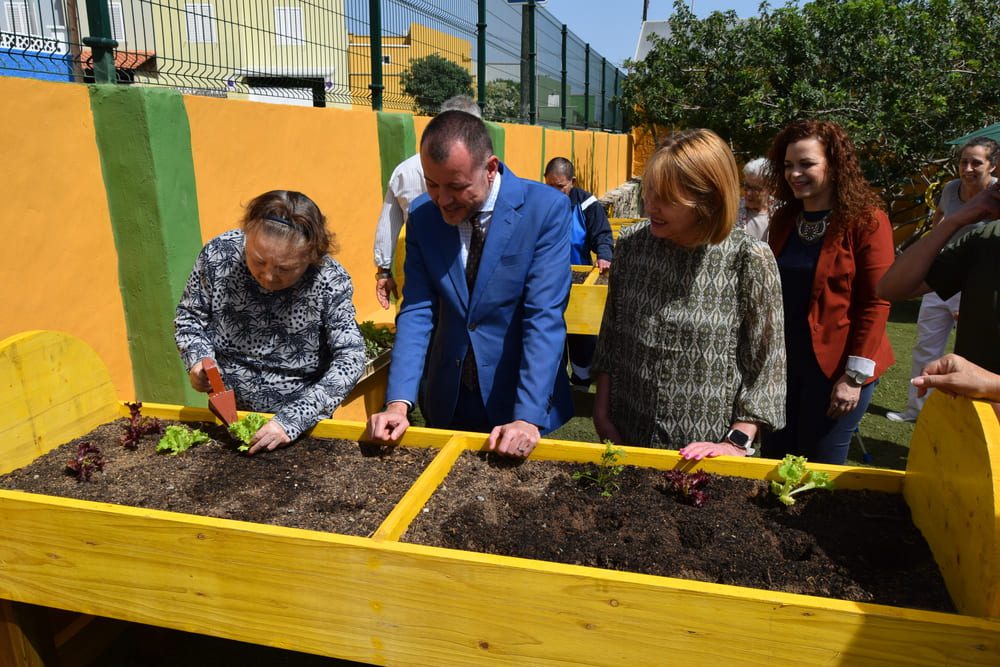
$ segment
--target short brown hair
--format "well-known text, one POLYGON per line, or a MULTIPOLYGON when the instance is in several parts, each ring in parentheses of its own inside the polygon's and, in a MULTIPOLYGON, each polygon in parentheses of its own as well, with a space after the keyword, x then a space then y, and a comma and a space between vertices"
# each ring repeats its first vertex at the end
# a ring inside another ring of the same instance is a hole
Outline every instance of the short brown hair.
POLYGON ((326 219, 316 204, 307 196, 297 191, 273 190, 257 196, 247 204, 241 224, 244 233, 259 231, 273 237, 302 241, 307 245, 310 263, 317 266, 321 265, 325 257, 338 251, 335 235, 326 228, 326 219))
POLYGON ((668 204, 680 204, 695 209, 701 229, 700 244, 718 244, 729 236, 738 215, 740 184, 739 172, 732 151, 718 135, 708 129, 691 129, 673 134, 663 141, 647 163, 641 186, 668 204))
POLYGON ((459 142, 464 145, 472 159, 485 163, 493 154, 493 144, 486 126, 482 120, 464 111, 451 110, 442 112, 433 118, 423 132, 420 144, 421 153, 425 148, 433 162, 440 164, 448 159, 452 147, 459 142))

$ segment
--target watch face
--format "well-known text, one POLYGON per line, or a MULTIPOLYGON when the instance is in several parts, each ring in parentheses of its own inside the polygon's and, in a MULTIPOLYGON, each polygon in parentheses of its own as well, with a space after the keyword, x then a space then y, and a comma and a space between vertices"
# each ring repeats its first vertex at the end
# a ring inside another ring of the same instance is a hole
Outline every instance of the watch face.
POLYGON ((736 429, 731 429, 727 435, 726 440, 739 447, 746 448, 751 438, 745 433, 736 429))

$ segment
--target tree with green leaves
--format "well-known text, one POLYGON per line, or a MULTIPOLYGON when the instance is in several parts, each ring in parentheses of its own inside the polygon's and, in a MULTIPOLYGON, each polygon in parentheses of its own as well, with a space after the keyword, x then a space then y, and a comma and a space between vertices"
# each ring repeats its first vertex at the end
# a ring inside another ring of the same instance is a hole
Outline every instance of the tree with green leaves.
POLYGON ((749 158, 765 152, 774 134, 797 118, 830 119, 842 125, 856 143, 867 178, 891 199, 912 176, 929 164, 941 164, 951 153, 946 141, 1000 119, 1000 13, 994 0, 823 0, 773 9, 764 2, 755 18, 740 19, 731 11, 699 19, 679 0, 675 2, 668 38, 653 37, 655 44, 644 62, 626 62, 629 71, 623 86, 623 103, 632 113, 635 124, 650 127, 707 127, 725 137, 741 157, 749 158))
POLYGON ((439 55, 432 54, 425 57, 412 60, 408 69, 402 72, 401 79, 402 92, 414 99, 417 113, 424 115, 435 115, 444 101, 456 95, 472 95, 472 76, 465 68, 439 55))
POLYGON ((486 83, 486 94, 485 107, 483 111, 485 119, 497 122, 519 122, 520 112, 520 83, 510 79, 500 79, 486 83))

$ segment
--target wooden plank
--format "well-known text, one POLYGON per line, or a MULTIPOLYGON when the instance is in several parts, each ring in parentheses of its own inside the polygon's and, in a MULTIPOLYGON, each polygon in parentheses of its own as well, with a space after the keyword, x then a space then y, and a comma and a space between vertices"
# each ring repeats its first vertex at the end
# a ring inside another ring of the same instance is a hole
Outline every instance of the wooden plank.
MULTIPOLYGON (((778 480, 777 469, 779 461, 770 459, 722 456, 698 461, 687 461, 680 456, 677 451, 639 447, 623 446, 624 456, 620 463, 663 470, 680 469, 690 472, 701 470, 711 473, 757 479, 778 480)), ((867 489, 899 494, 902 490, 905 472, 886 469, 809 463, 809 467, 818 471, 827 472, 839 489, 867 489)), ((604 445, 553 440, 543 438, 531 455, 531 459, 566 461, 582 463, 599 463, 605 449, 604 445)), ((474 442, 469 447, 478 448, 474 442)))
POLYGON ((373 535, 375 540, 398 540, 421 510, 446 476, 461 453, 469 448, 467 437, 455 435, 449 442, 425 469, 404 496, 400 500, 373 535))
POLYGON ((1000 623, 983 619, 855 603, 373 540, 0 491, 0 518, 6 530, 0 549, 0 596, 237 640, 379 664, 490 665, 660 665, 670 656, 694 665, 767 664, 805 655, 810 665, 996 665, 1000 660, 1000 623))
POLYGON ((912 437, 904 486, 904 495, 911 509, 914 522, 920 529, 931 548, 956 606, 964 613, 977 616, 1000 617, 1000 465, 1000 425, 990 404, 951 396, 936 390, 925 404, 912 437))
POLYGON ((7 667, 43 667, 56 664, 57 656, 50 629, 47 622, 44 609, 30 605, 0 599, 0 665, 7 667))
POLYGON ((593 285, 577 284, 571 285, 569 301, 564 316, 568 333, 575 334, 598 335, 607 297, 607 285, 593 285))
POLYGON ((0 343, 0 474, 24 466, 39 456, 115 416, 117 399, 107 368, 93 350, 81 340, 64 333, 44 331, 32 331, 9 337, 0 343))

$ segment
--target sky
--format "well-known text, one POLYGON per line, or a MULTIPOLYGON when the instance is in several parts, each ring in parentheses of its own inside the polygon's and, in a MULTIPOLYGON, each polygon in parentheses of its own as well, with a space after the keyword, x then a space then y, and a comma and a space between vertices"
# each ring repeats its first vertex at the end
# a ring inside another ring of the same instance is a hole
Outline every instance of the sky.
MULTIPOLYGON (((610 61, 620 66, 625 59, 634 56, 642 20, 643 0, 547 0, 542 6, 555 17, 567 25, 568 29, 610 61)), ((689 0, 697 16, 702 18, 714 11, 734 10, 740 18, 757 15, 760 0, 689 0)), ((649 0, 648 20, 666 20, 672 12, 674 0, 649 0)), ((771 7, 781 6, 784 2, 771 0, 771 7)))

